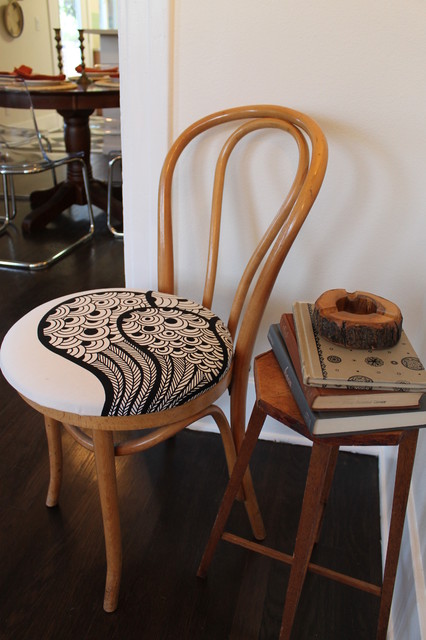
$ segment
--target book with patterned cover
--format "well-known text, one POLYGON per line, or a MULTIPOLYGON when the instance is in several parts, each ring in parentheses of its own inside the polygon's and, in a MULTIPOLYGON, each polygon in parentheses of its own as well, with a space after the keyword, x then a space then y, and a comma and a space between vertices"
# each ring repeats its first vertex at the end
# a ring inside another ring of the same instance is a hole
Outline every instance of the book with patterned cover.
POLYGON ((350 349, 328 341, 319 334, 313 322, 313 304, 306 302, 296 302, 293 306, 293 314, 299 351, 303 381, 306 385, 326 387, 369 389, 426 391, 426 371, 403 330, 398 344, 389 349, 375 350, 350 349))
POLYGON ((268 338, 281 369, 306 425, 314 435, 321 436, 351 434, 360 434, 366 432, 375 432, 426 427, 426 394, 422 395, 418 408, 401 408, 393 409, 385 408, 381 411, 365 409, 366 410, 315 411, 310 407, 294 369, 278 324, 270 325, 268 338))
POLYGON ((388 410, 394 408, 400 408, 417 407, 423 394, 417 391, 369 390, 353 388, 349 389, 341 388, 308 386, 303 383, 297 339, 292 314, 281 315, 279 327, 292 363, 294 372, 297 376, 307 401, 312 409, 317 411, 344 410, 360 410, 367 409, 388 410))

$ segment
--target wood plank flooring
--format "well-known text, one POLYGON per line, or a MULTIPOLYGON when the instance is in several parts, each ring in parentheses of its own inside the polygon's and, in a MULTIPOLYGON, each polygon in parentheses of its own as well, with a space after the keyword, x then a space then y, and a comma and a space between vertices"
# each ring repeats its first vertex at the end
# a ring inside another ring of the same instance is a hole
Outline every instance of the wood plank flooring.
MULTIPOLYGON (((221 541, 205 581, 196 578, 195 574, 226 483, 226 468, 219 436, 187 430, 174 439, 140 455, 117 459, 124 555, 123 577, 118 611, 112 614, 103 613, 102 604, 105 573, 104 545, 93 457, 64 434, 65 474, 60 507, 48 510, 44 505, 48 479, 47 452, 42 419, 25 404, 1 377, 0 385, 0 640, 142 640, 272 640, 278 637, 289 567, 221 541)), ((315 561, 366 580, 380 582, 381 571, 377 459, 373 457, 341 453, 315 561)), ((123 285, 123 244, 106 233, 103 214, 98 214, 96 239, 47 271, 35 273, 0 270, 1 313, 0 338, 16 319, 37 304, 61 294, 94 287, 123 285)), ((252 472, 268 534, 267 543, 291 554, 310 453, 310 448, 260 441, 254 455, 252 472)), ((376 598, 310 574, 303 593, 293 633, 294 640, 373 640, 379 605, 376 598)), ((240 504, 235 504, 228 529, 243 535, 250 535, 246 516, 240 504)))

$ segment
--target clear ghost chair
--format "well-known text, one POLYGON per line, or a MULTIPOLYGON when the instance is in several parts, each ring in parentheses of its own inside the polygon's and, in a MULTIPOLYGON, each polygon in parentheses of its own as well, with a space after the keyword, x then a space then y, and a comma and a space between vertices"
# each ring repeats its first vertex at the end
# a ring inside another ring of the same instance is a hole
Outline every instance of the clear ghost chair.
POLYGON ((1 84, 4 90, 23 92, 24 98, 19 104, 27 111, 24 128, 0 125, 0 173, 2 177, 4 196, 4 214, 0 219, 0 233, 5 232, 9 224, 16 217, 16 202, 13 179, 17 175, 35 175, 50 170, 53 174, 56 183, 55 169, 61 166, 76 162, 80 164, 83 175, 87 205, 89 227, 87 231, 64 248, 45 259, 37 262, 26 262, 15 260, 8 260, 0 258, 0 266, 6 267, 28 269, 41 269, 49 266, 92 237, 94 233, 94 221, 89 188, 89 176, 82 154, 68 154, 57 159, 50 157, 50 146, 45 137, 39 131, 30 93, 25 80, 17 77, 0 78, 1 84))

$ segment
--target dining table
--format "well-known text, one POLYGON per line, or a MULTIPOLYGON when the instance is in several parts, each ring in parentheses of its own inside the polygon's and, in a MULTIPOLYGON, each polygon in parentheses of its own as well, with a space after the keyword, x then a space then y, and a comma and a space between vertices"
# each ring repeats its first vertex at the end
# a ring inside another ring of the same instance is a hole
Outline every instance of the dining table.
MULTIPOLYGON (((98 109, 117 108, 120 104, 120 91, 117 83, 110 86, 101 86, 94 82, 87 85, 74 83, 66 87, 62 84, 48 86, 41 89, 35 86, 28 86, 34 109, 47 109, 54 110, 63 117, 64 125, 64 135, 65 147, 68 154, 78 153, 82 154, 88 169, 92 205, 106 211, 107 207, 107 184, 103 181, 94 178, 90 161, 91 145, 91 135, 89 123, 90 116, 98 109)), ((62 212, 75 204, 80 205, 86 204, 86 199, 82 172, 80 163, 70 163, 67 168, 67 174, 64 180, 49 189, 32 192, 30 196, 31 211, 23 218, 22 227, 24 232, 31 233, 42 229, 62 212)), ((27 108, 28 104, 22 90, 0 87, 0 106, 14 109, 27 108)), ((122 222, 122 205, 119 198, 112 196, 111 215, 117 222, 122 222)))

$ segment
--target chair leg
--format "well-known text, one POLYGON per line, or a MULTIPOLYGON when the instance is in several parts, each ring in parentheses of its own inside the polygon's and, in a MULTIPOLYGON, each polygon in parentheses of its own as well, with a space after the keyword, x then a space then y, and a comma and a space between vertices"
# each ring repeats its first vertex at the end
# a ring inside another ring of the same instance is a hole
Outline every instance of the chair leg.
POLYGON ((93 430, 93 439, 96 465, 104 530, 107 567, 106 584, 104 598, 104 611, 113 612, 117 608, 121 575, 122 559, 121 537, 117 488, 114 450, 113 433, 108 431, 93 430))
POLYGON ((14 180, 13 175, 9 175, 9 193, 11 201, 11 206, 12 210, 9 214, 10 219, 14 219, 16 216, 16 196, 15 191, 14 180))
POLYGON ((197 572, 197 577, 205 577, 215 551, 217 545, 225 528, 234 500, 239 490, 248 466, 249 462, 265 420, 266 414, 255 405, 248 425, 245 437, 242 444, 223 498, 213 527, 197 572))
POLYGON ((325 444, 315 442, 313 445, 300 518, 297 533, 292 565, 286 595, 279 640, 290 640, 293 623, 305 578, 312 551, 318 531, 323 511, 322 499, 325 494, 326 485, 329 480, 328 470, 333 466, 330 462, 335 455, 335 447, 325 444))
POLYGON ((50 472, 50 477, 48 490, 45 504, 49 507, 53 507, 57 505, 59 500, 59 494, 62 481, 62 464, 63 458, 62 454, 61 431, 61 423, 54 419, 45 416, 45 428, 48 445, 50 472))
POLYGON ((14 216, 15 210, 14 190, 9 191, 9 177, 13 188, 13 177, 2 173, 3 192, 4 202, 4 217, 1 218, 0 233, 5 231, 11 220, 14 216), (12 214, 10 211, 10 207, 9 198, 11 194, 12 200, 12 214))
POLYGON ((112 223, 111 219, 112 213, 112 201, 113 179, 113 175, 114 167, 117 162, 121 163, 122 155, 117 155, 110 160, 108 164, 107 191, 107 226, 110 232, 116 237, 123 237, 124 233, 116 230, 112 223))
POLYGON ((418 437, 418 429, 406 431, 399 445, 398 457, 391 518, 382 589, 377 632, 377 640, 386 640, 387 631, 397 569, 406 511, 418 437))
POLYGON ((236 454, 235 445, 230 427, 227 418, 221 409, 217 405, 213 405, 209 408, 208 413, 214 420, 219 430, 221 436, 228 469, 229 476, 231 475, 236 459, 236 454))

